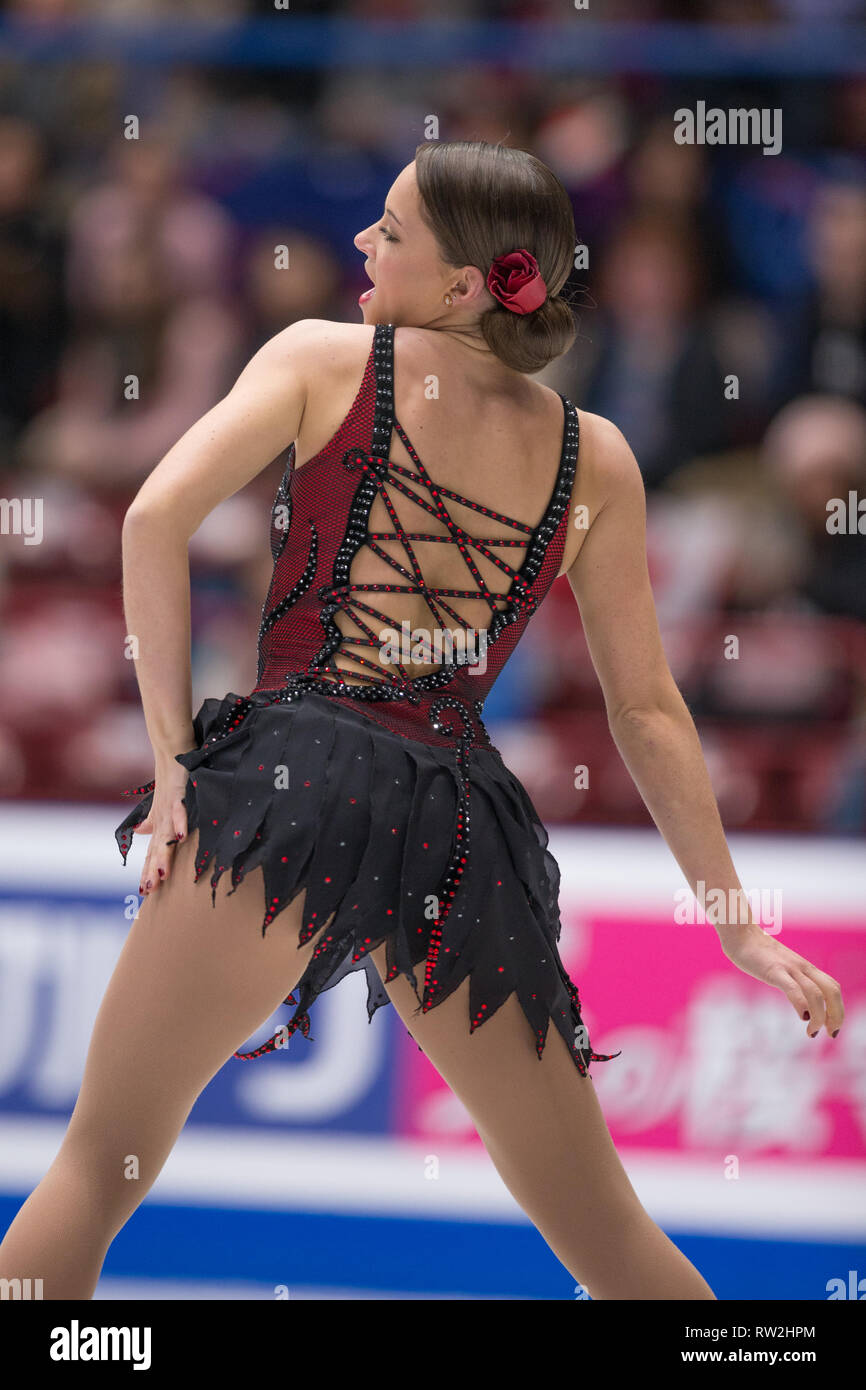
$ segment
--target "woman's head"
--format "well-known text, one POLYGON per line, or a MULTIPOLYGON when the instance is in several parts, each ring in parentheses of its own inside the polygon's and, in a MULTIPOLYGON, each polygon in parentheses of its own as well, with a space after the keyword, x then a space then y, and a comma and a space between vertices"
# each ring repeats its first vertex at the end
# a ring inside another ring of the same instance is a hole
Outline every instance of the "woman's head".
POLYGON ((453 141, 418 145, 414 161, 403 169, 387 194, 384 218, 357 235, 354 245, 367 256, 366 268, 376 289, 362 304, 365 321, 478 332, 491 351, 509 368, 534 374, 570 347, 577 332, 571 308, 559 294, 572 268, 576 238, 569 194, 547 166, 527 152, 485 142, 453 141), (487 275, 494 258, 523 247, 534 257, 547 288, 547 300, 537 309, 521 315, 503 306, 487 287, 487 275))

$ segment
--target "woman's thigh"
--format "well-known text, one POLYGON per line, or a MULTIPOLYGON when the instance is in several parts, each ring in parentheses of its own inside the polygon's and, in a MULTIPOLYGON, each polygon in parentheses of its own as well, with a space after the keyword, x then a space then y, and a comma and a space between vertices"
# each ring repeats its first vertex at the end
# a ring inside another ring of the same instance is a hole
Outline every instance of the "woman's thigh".
MULTIPOLYGON (((469 1034, 469 980, 426 1014, 417 1013, 417 1000, 407 980, 400 976, 385 986, 404 1024, 448 1086, 463 1103, 506 1186, 560 1256, 610 1235, 612 1222, 647 1218, 614 1146, 591 1077, 579 1074, 562 1036, 551 1021, 542 1058, 537 1056, 533 1033, 515 994, 509 997, 485 1023, 469 1034)), ((387 969, 382 947, 372 957, 383 980, 387 969)))
POLYGON ((227 1060, 275 1010, 300 979, 319 937, 298 947, 305 892, 271 922, 263 938, 261 928, 265 909, 262 870, 252 871, 231 894, 229 873, 218 884, 215 905, 207 872, 195 883, 193 870, 198 834, 177 846, 171 873, 150 896, 144 898, 122 949, 95 1020, 79 1094, 66 1139, 86 1138, 90 1147, 137 1155, 147 1185, 155 1178, 198 1095, 227 1060))

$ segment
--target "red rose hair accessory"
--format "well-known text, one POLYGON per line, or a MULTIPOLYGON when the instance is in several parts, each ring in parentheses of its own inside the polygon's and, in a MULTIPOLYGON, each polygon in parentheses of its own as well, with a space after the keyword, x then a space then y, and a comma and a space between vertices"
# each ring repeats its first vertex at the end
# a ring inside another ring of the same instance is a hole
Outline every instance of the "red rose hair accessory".
POLYGON ((487 278, 487 287, 497 300, 510 310, 519 314, 532 312, 543 304, 547 296, 547 288, 536 260, 528 250, 522 248, 493 259, 487 278))

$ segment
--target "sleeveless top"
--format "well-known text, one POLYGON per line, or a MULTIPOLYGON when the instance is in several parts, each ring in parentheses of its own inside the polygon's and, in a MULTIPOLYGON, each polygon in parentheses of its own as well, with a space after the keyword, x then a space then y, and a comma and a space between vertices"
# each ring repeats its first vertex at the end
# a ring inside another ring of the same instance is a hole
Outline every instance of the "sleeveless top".
MULTIPOLYGON (((190 833, 199 832, 194 878, 209 870, 213 901, 222 874, 230 872, 233 893, 248 871, 262 867, 264 892, 262 932, 304 888, 304 918, 297 942, 305 946, 325 927, 288 1003, 296 1009, 285 1031, 310 1037, 310 1007, 320 993, 356 969, 368 975, 368 1017, 390 1000, 386 985, 401 973, 409 980, 424 1014, 469 979, 469 1028, 473 1032, 516 992, 541 1058, 552 1020, 583 1075, 591 1061, 612 1059, 594 1050, 582 1019, 579 994, 559 955, 559 869, 531 799, 490 741, 481 717, 485 697, 554 580, 562 561, 578 445, 577 409, 563 396, 563 434, 556 478, 540 521, 534 527, 434 482, 394 413, 394 325, 377 325, 359 391, 344 421, 323 450, 296 472, 292 447, 271 516, 272 575, 260 622, 257 684, 250 694, 206 699, 194 721, 196 748, 175 757, 189 772, 184 800, 190 833), (397 623, 380 605, 410 602, 414 614, 425 603, 434 623, 460 635, 466 601, 487 612, 482 661, 467 659, 468 643, 417 658, 431 669, 412 677, 412 660, 382 652, 387 669, 367 655, 397 623), (410 465, 388 458, 394 429, 406 448, 410 465), (336 655, 358 667, 364 683, 343 679, 336 655), (285 800, 273 775, 291 768, 292 796, 285 800), (370 952, 385 943, 387 972, 381 979, 370 952), (502 587, 491 588, 477 557, 502 575, 502 587), (373 505, 391 523, 386 531, 371 528, 373 505), (346 613, 361 635, 341 632, 336 614, 346 613), (473 519, 472 531, 453 515, 458 506, 473 519)), ((151 810, 154 782, 125 794, 145 795, 114 833, 125 863, 135 828, 151 810)), ((281 1045, 273 1038, 238 1058, 258 1058, 281 1045)))
POLYGON ((433 745, 454 745, 455 735, 465 747, 493 747, 481 718, 485 698, 558 573, 562 561, 579 441, 578 414, 563 394, 563 432, 557 477, 540 521, 534 527, 435 484, 394 413, 394 324, 377 325, 360 388, 345 420, 325 447, 299 470, 294 471, 295 444, 273 503, 270 536, 273 570, 259 630, 257 683, 251 696, 241 699, 217 737, 241 723, 251 703, 290 701, 309 689, 345 701, 397 734, 433 745), (365 654, 365 648, 381 647, 383 629, 399 629, 399 622, 376 606, 376 593, 422 594, 440 635, 436 669, 413 678, 410 665, 394 657, 388 671, 365 654), (416 545, 422 541, 455 546, 467 587, 437 588, 427 583, 416 545), (490 613, 486 627, 469 632, 454 601, 469 598, 483 600, 490 613), (369 547, 380 559, 381 582, 358 583, 353 564, 363 547, 369 547), (418 511, 419 531, 405 529, 392 502, 395 492, 412 500, 418 511), (369 515, 376 495, 382 498, 394 528, 389 532, 369 530, 369 515), (474 554, 490 559, 503 574, 503 587, 497 591, 484 582, 474 554), (448 503, 471 509, 479 518, 478 534, 471 534, 451 516, 448 503), (393 429, 397 431, 411 459, 413 467, 388 459, 393 429), (333 617, 341 609, 366 635, 359 639, 342 634, 333 617), (352 657, 352 669, 365 683, 344 680, 334 657, 339 650, 352 657), (509 527, 511 536, 494 538, 484 534, 483 519, 509 527), (398 540, 400 559, 381 548, 382 540, 398 540))

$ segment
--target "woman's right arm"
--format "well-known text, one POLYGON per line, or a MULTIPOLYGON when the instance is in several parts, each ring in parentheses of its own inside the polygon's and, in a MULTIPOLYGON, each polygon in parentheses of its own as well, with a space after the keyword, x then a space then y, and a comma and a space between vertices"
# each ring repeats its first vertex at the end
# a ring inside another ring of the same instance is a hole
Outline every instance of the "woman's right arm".
POLYGON ((306 402, 311 356, 322 326, 319 320, 301 320, 274 336, 251 359, 228 394, 183 435, 146 479, 126 513, 122 531, 123 591, 127 651, 134 661, 146 725, 154 755, 155 787, 151 812, 135 831, 152 836, 142 873, 141 892, 148 893, 169 875, 174 838, 184 838, 187 828, 183 796, 188 773, 174 756, 193 747, 188 541, 205 517, 222 501, 241 489, 297 438, 306 402))

